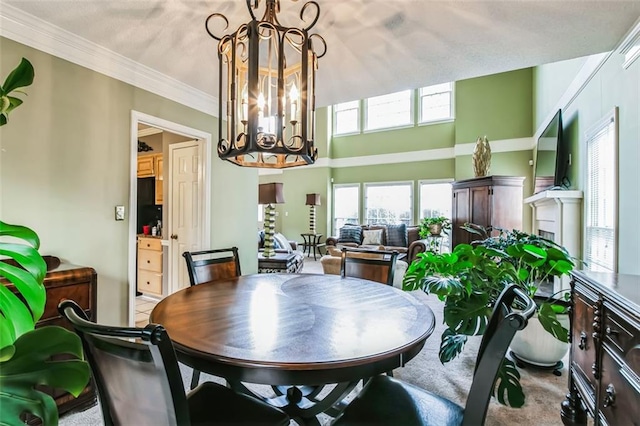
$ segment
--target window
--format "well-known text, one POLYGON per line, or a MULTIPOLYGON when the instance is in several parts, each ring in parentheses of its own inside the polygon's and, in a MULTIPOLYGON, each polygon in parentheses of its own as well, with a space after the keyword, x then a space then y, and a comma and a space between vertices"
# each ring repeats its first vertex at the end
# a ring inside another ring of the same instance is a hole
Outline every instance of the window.
POLYGON ((334 134, 343 134, 356 133, 360 131, 360 101, 354 101, 333 105, 334 117, 334 134))
POLYGON ((404 223, 411 226, 413 215, 413 182, 401 183, 365 184, 365 220, 366 224, 397 224, 404 223))
POLYGON ((419 219, 427 217, 436 217, 443 216, 451 219, 452 197, 452 188, 451 183, 439 182, 432 182, 422 181, 419 182, 420 194, 420 206, 419 219))
POLYGON ((419 89, 420 106, 420 123, 449 119, 453 118, 453 83, 452 82, 425 87, 419 89))
POLYGON ((595 271, 605 271, 616 272, 617 268, 616 250, 617 246, 617 234, 616 230, 617 222, 617 169, 616 165, 617 151, 617 108, 598 123, 587 133, 586 152, 585 221, 585 256, 586 268, 595 271))
MULTIPOLYGON (((419 215, 419 219, 427 217, 438 217, 442 216, 451 219, 452 199, 452 184, 448 182, 419 181, 419 204, 420 208, 419 215)), ((430 247, 441 253, 449 251, 451 235, 449 230, 449 234, 442 232, 442 238, 431 238, 429 242, 430 247)))
POLYGON ((360 192, 359 184, 340 185, 336 184, 333 188, 333 207, 334 227, 332 235, 339 235, 339 230, 345 223, 354 223, 359 224, 359 206, 360 192))
POLYGON ((412 89, 400 92, 366 99, 366 130, 372 130, 402 126, 413 124, 412 115, 412 89))

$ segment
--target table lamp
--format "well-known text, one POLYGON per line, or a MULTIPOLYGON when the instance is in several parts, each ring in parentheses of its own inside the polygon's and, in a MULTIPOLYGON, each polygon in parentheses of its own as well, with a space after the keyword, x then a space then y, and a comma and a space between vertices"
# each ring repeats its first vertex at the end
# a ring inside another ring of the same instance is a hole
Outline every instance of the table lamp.
POLYGON ((321 205, 321 199, 320 194, 311 193, 313 194, 306 194, 306 205, 310 205, 310 213, 309 217, 310 225, 310 233, 315 235, 316 231, 315 210, 317 206, 321 205))
POLYGON ((283 188, 283 183, 267 183, 263 184, 259 184, 259 199, 258 203, 262 205, 266 205, 265 210, 265 235, 263 257, 271 257, 275 256, 274 243, 273 238, 275 231, 275 208, 274 204, 279 204, 284 203, 283 188))

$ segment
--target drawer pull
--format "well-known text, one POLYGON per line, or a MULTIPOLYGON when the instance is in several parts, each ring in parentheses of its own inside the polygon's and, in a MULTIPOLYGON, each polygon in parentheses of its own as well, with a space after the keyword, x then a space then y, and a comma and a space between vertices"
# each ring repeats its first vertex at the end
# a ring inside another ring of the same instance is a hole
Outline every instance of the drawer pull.
POLYGON ((604 407, 613 407, 615 406, 616 394, 614 386, 611 384, 609 384, 606 389, 606 395, 604 399, 604 404, 603 402, 604 407))
POLYGON ((620 333, 619 331, 608 326, 605 330, 606 334, 612 336, 616 336, 620 333))
POLYGON ((150 283, 151 282, 147 281, 147 285, 150 285, 150 283))
POLYGON ((147 263, 150 263, 150 260, 147 260, 147 263))
POLYGON ((592 373, 595 379, 599 379, 600 374, 598 368, 597 364, 595 363, 593 363, 592 366, 592 373))
POLYGON ((587 341, 587 337, 588 337, 586 332, 582 331, 580 334, 580 342, 578 346, 580 350, 585 350, 587 341))

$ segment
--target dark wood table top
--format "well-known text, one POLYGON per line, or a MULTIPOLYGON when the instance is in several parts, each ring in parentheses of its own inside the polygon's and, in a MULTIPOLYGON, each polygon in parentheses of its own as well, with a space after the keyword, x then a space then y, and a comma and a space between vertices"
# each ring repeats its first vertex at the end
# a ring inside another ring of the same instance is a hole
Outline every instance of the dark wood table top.
POLYGON ((342 382, 369 377, 402 366, 419 352, 436 325, 433 312, 412 295, 389 286, 354 278, 342 278, 336 275, 290 274, 256 274, 187 288, 168 296, 155 307, 149 321, 164 325, 173 341, 180 360, 197 369, 232 380, 274 385, 297 384, 313 385, 342 382))

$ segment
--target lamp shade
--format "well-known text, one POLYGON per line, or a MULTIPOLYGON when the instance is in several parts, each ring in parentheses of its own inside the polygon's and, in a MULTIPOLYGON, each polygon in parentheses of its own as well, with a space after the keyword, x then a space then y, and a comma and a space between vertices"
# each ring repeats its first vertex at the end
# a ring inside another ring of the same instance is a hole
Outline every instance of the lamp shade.
POLYGON ((321 199, 320 194, 306 194, 306 205, 314 206, 318 206, 321 205, 321 199))
POLYGON ((258 203, 263 205, 266 204, 280 204, 285 202, 283 192, 283 183, 267 183, 263 184, 259 184, 259 199, 258 203))

